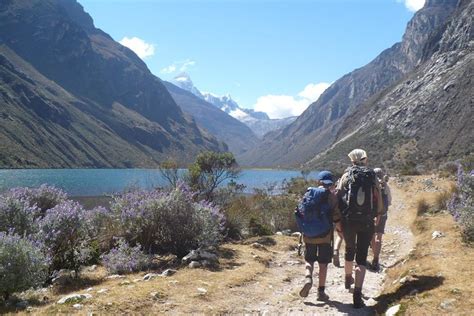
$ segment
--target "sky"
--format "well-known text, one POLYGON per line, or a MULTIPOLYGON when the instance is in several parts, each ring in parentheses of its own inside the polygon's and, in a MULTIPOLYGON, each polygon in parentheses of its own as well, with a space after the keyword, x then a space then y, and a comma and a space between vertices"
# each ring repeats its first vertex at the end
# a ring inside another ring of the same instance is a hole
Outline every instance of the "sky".
POLYGON ((201 91, 221 95, 229 94, 243 107, 267 112, 271 118, 281 118, 300 114, 332 83, 345 74, 368 63, 385 49, 400 41, 407 24, 415 12, 423 6, 425 0, 78 0, 94 20, 95 25, 132 50, 145 61, 152 73, 164 80, 171 80, 182 72, 188 73, 197 88, 201 91))

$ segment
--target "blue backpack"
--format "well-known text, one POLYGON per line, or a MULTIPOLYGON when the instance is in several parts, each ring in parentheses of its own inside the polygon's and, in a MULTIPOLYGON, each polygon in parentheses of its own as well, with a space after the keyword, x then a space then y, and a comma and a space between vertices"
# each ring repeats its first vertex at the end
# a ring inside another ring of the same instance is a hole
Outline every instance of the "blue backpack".
POLYGON ((301 232, 307 237, 322 237, 328 234, 332 227, 331 209, 328 202, 329 190, 322 188, 309 187, 295 211, 296 222, 301 232))

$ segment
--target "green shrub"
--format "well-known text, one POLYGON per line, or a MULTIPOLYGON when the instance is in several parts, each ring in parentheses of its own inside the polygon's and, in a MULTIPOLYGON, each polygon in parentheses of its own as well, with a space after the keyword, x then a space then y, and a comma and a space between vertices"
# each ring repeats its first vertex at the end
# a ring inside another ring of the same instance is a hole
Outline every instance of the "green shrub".
POLYGON ((0 292, 5 300, 13 293, 23 291, 32 287, 38 286, 44 283, 48 276, 48 260, 39 248, 32 242, 15 234, 0 232, 0 292))
POLYGON ((273 233, 271 229, 267 226, 258 222, 258 220, 252 217, 249 222, 249 235, 252 236, 265 236, 272 235, 273 233))

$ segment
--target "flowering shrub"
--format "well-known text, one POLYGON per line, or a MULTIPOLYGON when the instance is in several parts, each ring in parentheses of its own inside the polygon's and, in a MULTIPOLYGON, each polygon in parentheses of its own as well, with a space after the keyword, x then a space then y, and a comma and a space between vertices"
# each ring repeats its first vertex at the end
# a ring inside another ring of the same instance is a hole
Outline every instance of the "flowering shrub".
POLYGON ((88 243, 90 239, 88 233, 86 212, 81 205, 72 201, 68 200, 48 210, 45 215, 38 223, 39 227, 39 233, 36 235, 37 239, 44 243, 46 251, 50 256, 52 260, 50 270, 52 271, 62 269, 73 269, 78 271, 80 264, 86 262, 90 256, 90 251, 88 243))
POLYGON ((220 214, 219 210, 206 203, 193 201, 193 195, 186 186, 181 184, 169 192, 157 191, 134 191, 115 197, 111 204, 114 219, 119 221, 122 232, 121 236, 125 238, 130 244, 141 244, 148 253, 166 252, 173 253, 179 256, 185 255, 188 251, 201 245, 209 245, 219 243, 223 218, 220 214))
POLYGON ((465 175, 462 166, 459 164, 458 168, 457 179, 458 192, 454 194, 448 204, 448 209, 454 217, 455 220, 460 224, 464 239, 469 242, 474 242, 474 202, 473 198, 474 188, 474 176, 472 174, 465 175))
POLYGON ((67 196, 64 192, 59 189, 47 185, 43 185, 38 188, 15 188, 8 191, 0 196, 0 231, 5 231, 14 230, 17 234, 25 236, 36 233, 38 229, 36 219, 40 218, 47 210, 66 200, 67 196))
POLYGON ((18 200, 22 200, 27 201, 31 206, 35 206, 44 214, 45 211, 52 208, 61 203, 67 200, 67 194, 60 189, 44 184, 37 188, 17 188, 10 190, 8 194, 12 197, 18 200))
POLYGON ((118 245, 110 250, 107 254, 102 255, 102 263, 111 274, 118 274, 135 272, 140 271, 148 267, 150 263, 150 258, 141 250, 141 246, 138 244, 134 247, 130 247, 128 243, 122 238, 118 240, 118 245))
POLYGON ((36 232, 37 230, 37 226, 34 219, 39 215, 39 210, 36 206, 31 206, 27 200, 13 197, 10 192, 0 196, 0 231, 6 232, 9 231, 13 231, 22 236, 26 236, 36 232))
POLYGON ((16 234, 0 232, 0 292, 6 300, 12 293, 25 290, 31 287, 39 286, 47 279, 48 261, 37 245, 30 241, 16 234))

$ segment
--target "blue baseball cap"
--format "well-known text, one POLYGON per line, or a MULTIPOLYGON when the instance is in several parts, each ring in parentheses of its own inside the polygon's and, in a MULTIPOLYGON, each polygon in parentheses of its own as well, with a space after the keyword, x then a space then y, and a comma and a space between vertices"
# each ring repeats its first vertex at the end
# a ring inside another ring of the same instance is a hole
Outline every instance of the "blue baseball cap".
POLYGON ((323 171, 319 172, 316 178, 316 179, 320 181, 324 184, 330 185, 334 183, 333 180, 333 176, 331 172, 329 171, 323 171))

